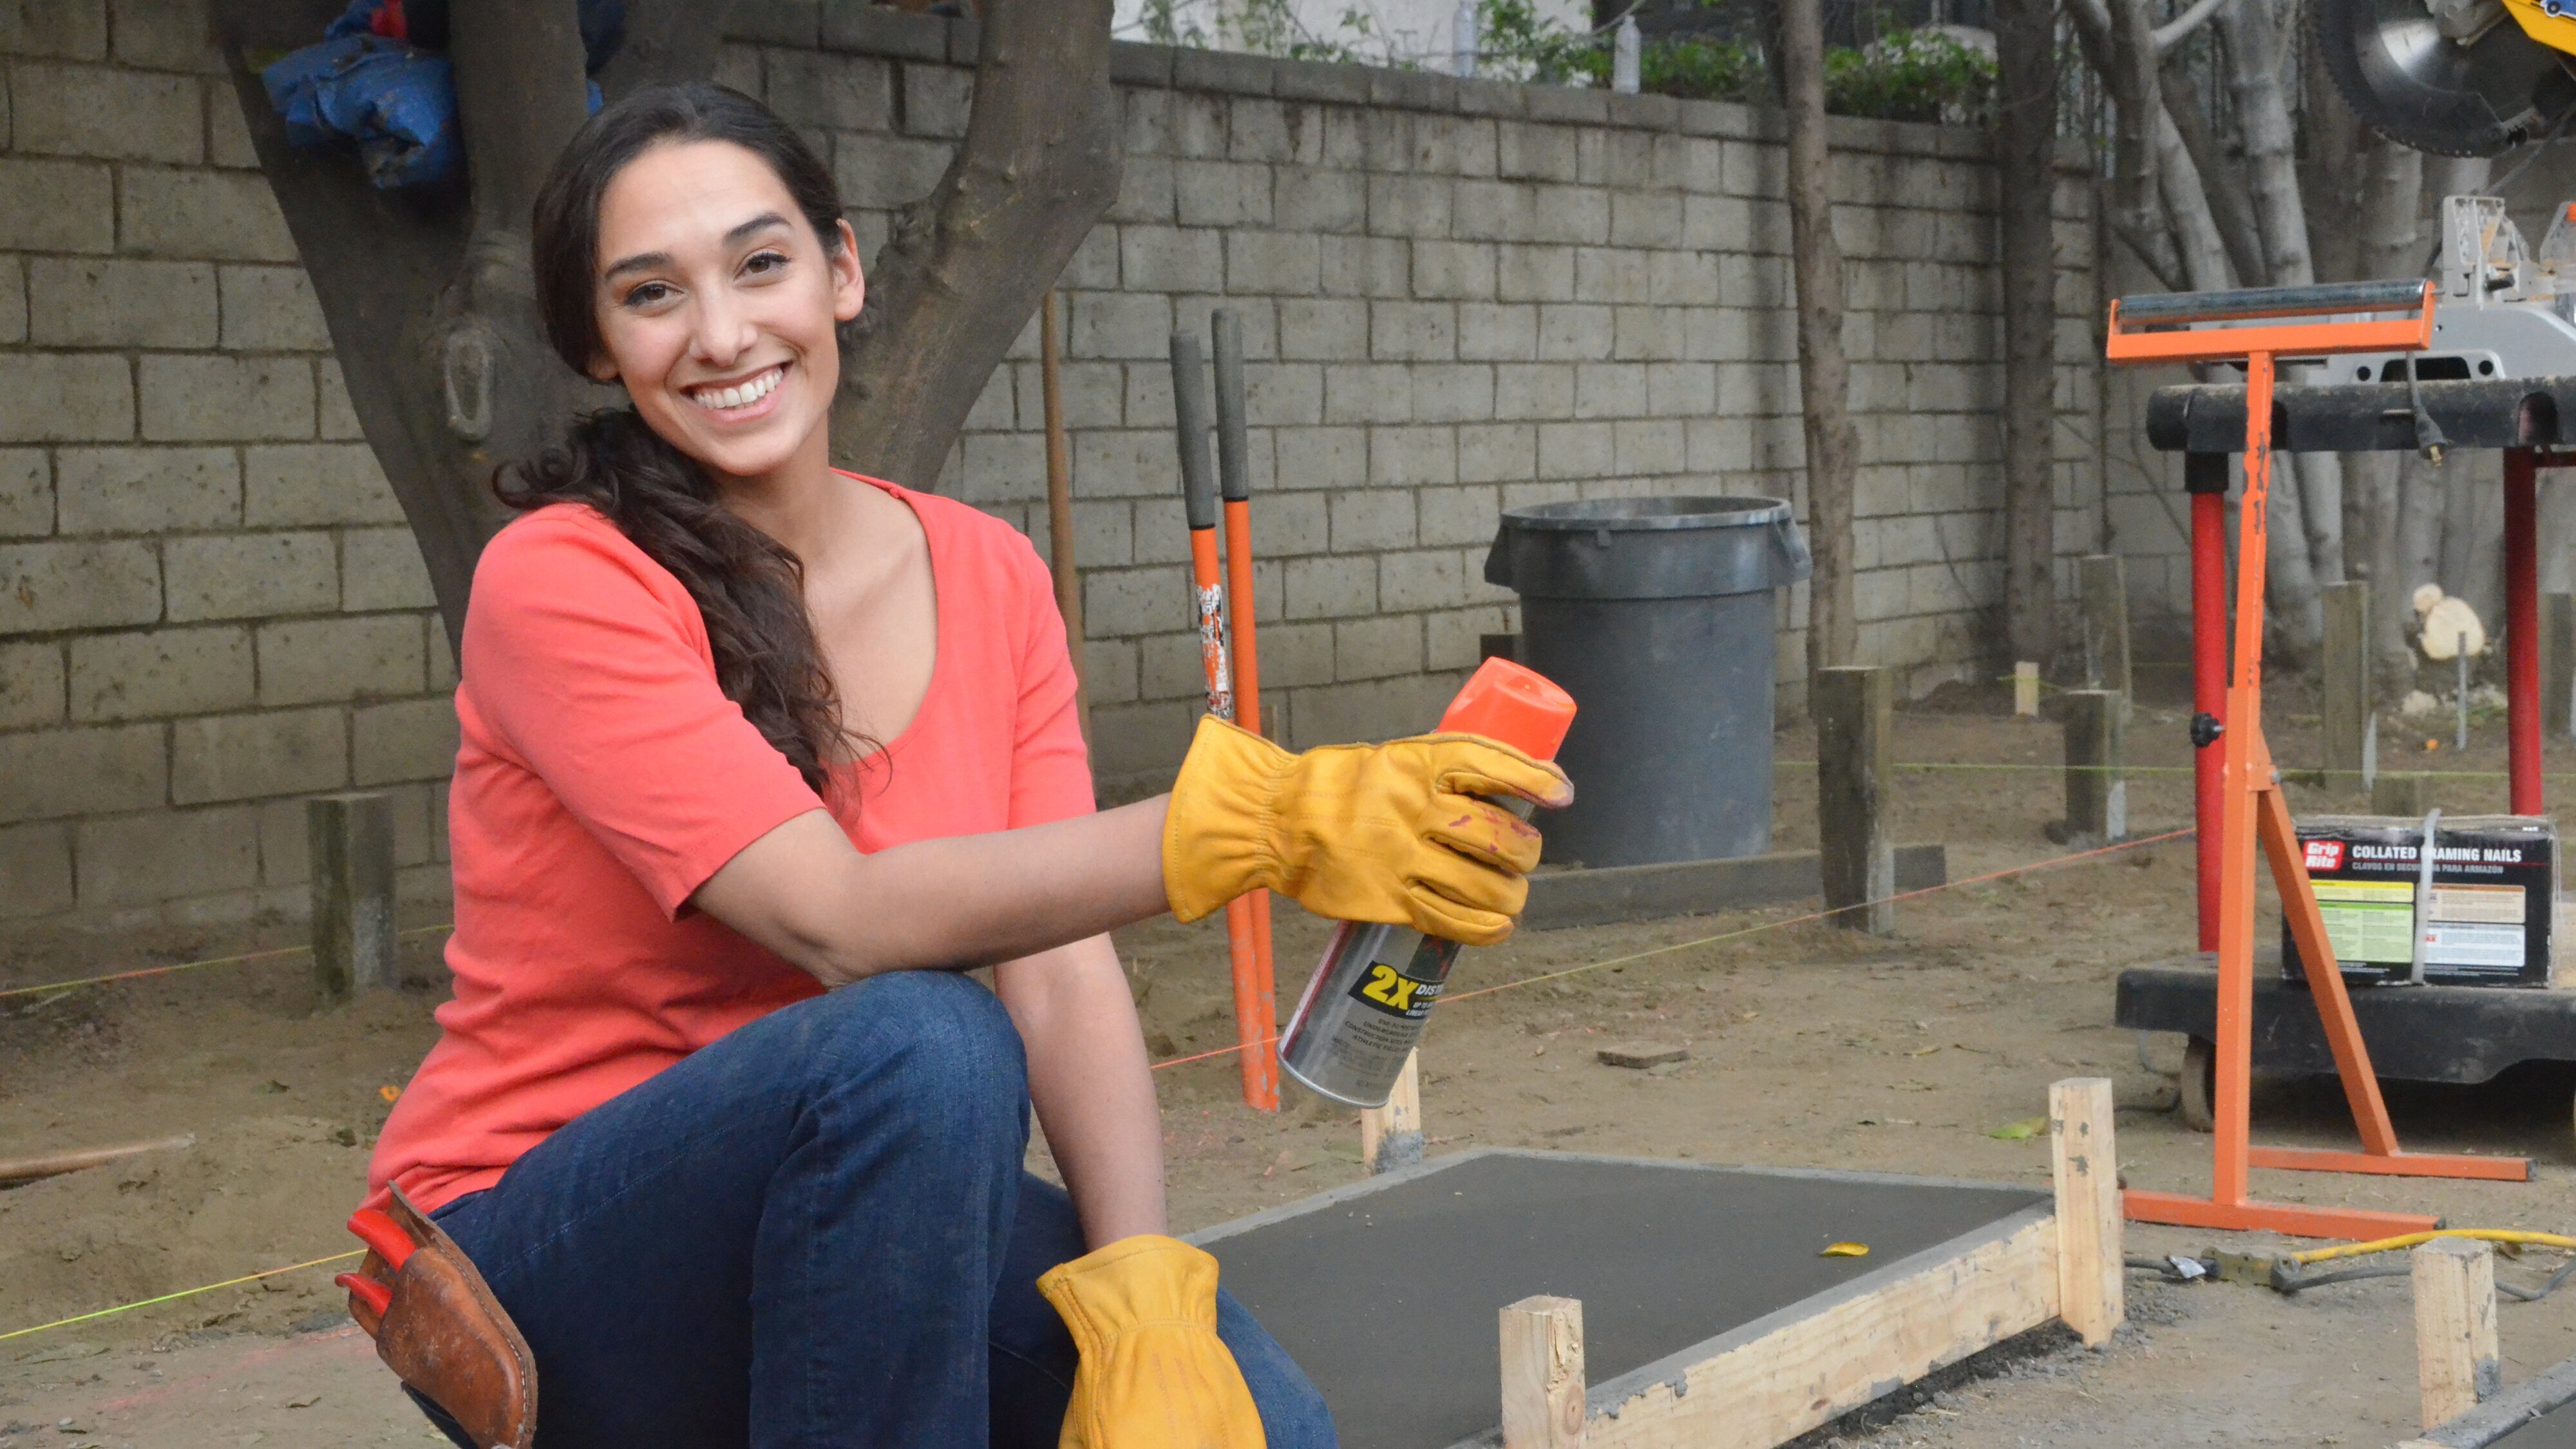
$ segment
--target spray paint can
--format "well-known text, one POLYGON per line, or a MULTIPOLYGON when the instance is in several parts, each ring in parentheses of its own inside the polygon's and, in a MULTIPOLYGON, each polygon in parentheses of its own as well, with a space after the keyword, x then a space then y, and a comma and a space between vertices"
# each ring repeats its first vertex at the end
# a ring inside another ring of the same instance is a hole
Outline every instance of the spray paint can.
MULTIPOLYGON (((1279 1062, 1290 1077, 1326 1098, 1361 1107, 1383 1107, 1462 949, 1459 943, 1396 925, 1344 922, 1339 924, 1279 1042, 1279 1062)), ((1576 710, 1574 700, 1547 678, 1508 660, 1491 657, 1479 668, 1441 716, 1439 732, 1475 734, 1510 744, 1539 759, 1553 759, 1576 710)), ((1524 800, 1494 802, 1526 818, 1532 807, 1524 800)))

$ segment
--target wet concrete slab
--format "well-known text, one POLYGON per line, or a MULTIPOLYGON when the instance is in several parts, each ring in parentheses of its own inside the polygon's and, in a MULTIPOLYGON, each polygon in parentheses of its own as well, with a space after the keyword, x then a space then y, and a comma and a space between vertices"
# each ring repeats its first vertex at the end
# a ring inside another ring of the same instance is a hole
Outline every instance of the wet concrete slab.
POLYGON ((1211 1229, 1193 1237, 1222 1261, 1224 1282, 1301 1363, 1331 1403, 1346 1449, 1441 1449, 1493 1431, 1498 1417, 1497 1309, 1536 1293, 1583 1302, 1588 1383, 1596 1387, 1772 1317, 1790 1317, 1895 1275, 1908 1258, 1931 1262, 2005 1235, 2051 1202, 2048 1192, 2016 1187, 1876 1175, 1711 1167, 1695 1164, 1495 1150, 1461 1154, 1211 1229), (1836 1242, 1866 1243, 1867 1257, 1821 1257, 1836 1242))

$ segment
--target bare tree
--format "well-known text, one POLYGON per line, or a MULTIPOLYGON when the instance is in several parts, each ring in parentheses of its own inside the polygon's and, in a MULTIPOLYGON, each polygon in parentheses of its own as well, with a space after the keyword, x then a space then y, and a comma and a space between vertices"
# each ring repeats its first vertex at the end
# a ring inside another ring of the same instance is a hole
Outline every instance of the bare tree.
POLYGON ((1790 211, 1813 566, 1807 644, 1810 680, 1824 667, 1852 663, 1858 651, 1853 562, 1858 432, 1848 413, 1848 365, 1841 336, 1844 293, 1841 256, 1832 231, 1820 0, 1786 0, 1779 10, 1779 75, 1788 113, 1787 199, 1790 211))
MULTIPOLYGON (((453 644, 460 633, 475 559, 506 516, 489 492, 494 467, 550 443, 576 408, 611 396, 572 375, 542 343, 527 256, 530 203, 557 154, 584 119, 584 58, 575 0, 451 0, 451 47, 466 179, 421 195, 373 191, 342 148, 296 148, 269 103, 253 61, 315 41, 344 0, 215 0, 215 22, 253 142, 315 288, 356 414, 417 538, 453 644)), ((983 0, 975 101, 965 140, 933 195, 910 209, 872 272, 869 312, 844 367, 844 396, 834 410, 836 454, 928 487, 981 387, 1082 237, 1115 195, 1118 165, 1107 64, 1111 0, 983 0)), ((626 0, 626 45, 598 79, 612 98, 647 83, 712 73, 727 0, 626 0)))
POLYGON ((2055 658, 2056 611, 2054 580, 2055 283, 2054 202, 2057 89, 2054 0, 1999 0, 1994 9, 1997 61, 1995 108, 2005 352, 2004 444, 2006 545, 2005 592, 2006 632, 2016 659, 2047 662, 2055 658))
MULTIPOLYGON (((2405 454, 2376 452, 2357 456, 2347 466, 2347 477, 2355 496, 2347 514, 2363 525, 2347 550, 2347 562, 2363 562, 2371 585, 2371 632, 2378 659, 2377 678, 2392 683, 2408 676, 2412 666, 2406 634, 2412 585, 2398 562, 2405 454)), ((2424 200, 2424 158, 2420 153, 2372 132, 2362 140, 2358 274, 2367 278, 2399 278, 2421 274, 2424 260, 2419 220, 2424 200)))

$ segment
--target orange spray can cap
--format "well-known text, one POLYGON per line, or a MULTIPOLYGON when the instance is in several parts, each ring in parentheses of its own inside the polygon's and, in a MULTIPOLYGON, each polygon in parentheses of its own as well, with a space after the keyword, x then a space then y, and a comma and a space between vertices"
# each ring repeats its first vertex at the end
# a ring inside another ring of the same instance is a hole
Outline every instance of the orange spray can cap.
POLYGON ((1552 761, 1576 713, 1576 703, 1566 691, 1542 675, 1505 658, 1495 657, 1486 659, 1445 710, 1438 727, 1441 732, 1475 734, 1513 746, 1538 759, 1552 761))

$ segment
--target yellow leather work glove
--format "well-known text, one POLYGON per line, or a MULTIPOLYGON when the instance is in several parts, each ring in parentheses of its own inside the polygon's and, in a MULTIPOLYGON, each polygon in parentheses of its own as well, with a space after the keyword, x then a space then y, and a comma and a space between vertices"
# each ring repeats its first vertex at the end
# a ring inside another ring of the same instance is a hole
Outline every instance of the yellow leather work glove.
POLYGON ((1255 1404, 1233 1357, 1215 1332, 1219 1263, 1206 1252, 1166 1236, 1137 1234, 1051 1269, 1036 1284, 1067 1325, 1080 1356, 1058 1449, 1264 1449, 1266 1441, 1255 1404))
POLYGON ((1489 945, 1508 936, 1527 895, 1525 875, 1538 861, 1541 837, 1527 822, 1477 796, 1517 796, 1555 808, 1571 802, 1573 790, 1560 769, 1496 742, 1465 734, 1431 734, 1380 744, 1327 747, 1296 754, 1211 716, 1203 718, 1172 792, 1162 852, 1168 900, 1180 921, 1197 920, 1252 888, 1270 888, 1331 919, 1405 925, 1469 945, 1489 945))

